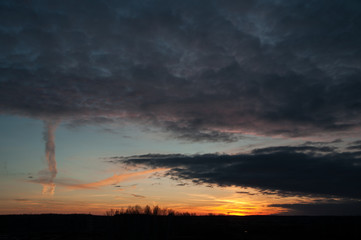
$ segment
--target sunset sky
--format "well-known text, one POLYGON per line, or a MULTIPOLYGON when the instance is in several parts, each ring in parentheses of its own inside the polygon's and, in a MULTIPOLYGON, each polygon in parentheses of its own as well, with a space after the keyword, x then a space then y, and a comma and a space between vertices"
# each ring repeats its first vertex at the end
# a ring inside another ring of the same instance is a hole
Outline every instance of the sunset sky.
POLYGON ((0 4, 0 214, 47 213, 80 213, 105 214, 106 210, 134 205, 157 205, 183 212, 247 215, 268 214, 299 215, 361 215, 361 2, 357 0, 340 1, 336 0, 233 0, 183 0, 63 1, 28 1, 2 0, 0 4))

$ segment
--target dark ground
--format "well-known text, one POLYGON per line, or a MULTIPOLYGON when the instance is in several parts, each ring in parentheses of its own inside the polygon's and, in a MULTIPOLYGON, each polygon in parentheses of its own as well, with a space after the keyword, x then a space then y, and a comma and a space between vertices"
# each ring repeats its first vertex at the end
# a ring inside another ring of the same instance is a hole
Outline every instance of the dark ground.
POLYGON ((141 215, 122 215, 110 217, 106 216, 80 215, 48 215, 0 215, 0 240, 7 239, 17 239, 21 240, 30 239, 124 239, 188 239, 302 239, 310 239, 314 238, 321 239, 361 239, 361 217, 307 217, 263 216, 240 217, 228 216, 163 216, 141 215))

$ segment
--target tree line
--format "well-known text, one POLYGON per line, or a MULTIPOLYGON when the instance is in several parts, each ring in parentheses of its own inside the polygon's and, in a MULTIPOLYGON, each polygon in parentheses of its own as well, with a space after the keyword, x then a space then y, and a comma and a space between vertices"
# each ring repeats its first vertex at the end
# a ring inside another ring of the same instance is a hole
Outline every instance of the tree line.
POLYGON ((129 214, 134 215, 141 215, 139 214, 146 215, 167 216, 196 216, 196 214, 195 213, 183 212, 178 212, 172 209, 166 208, 162 208, 157 205, 152 207, 148 205, 144 207, 138 206, 140 205, 136 205, 134 206, 129 206, 126 208, 114 209, 110 209, 110 210, 105 212, 106 217, 107 216, 112 216, 129 214))

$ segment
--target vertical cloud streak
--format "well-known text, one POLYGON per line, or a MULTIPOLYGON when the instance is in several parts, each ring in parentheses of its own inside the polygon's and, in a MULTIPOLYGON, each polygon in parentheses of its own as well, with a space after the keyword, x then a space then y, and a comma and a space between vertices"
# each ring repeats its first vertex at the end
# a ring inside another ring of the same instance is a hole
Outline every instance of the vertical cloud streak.
POLYGON ((44 122, 44 129, 43 138, 45 142, 45 153, 46 159, 48 166, 48 173, 49 173, 46 180, 43 184, 43 188, 42 193, 44 195, 53 195, 55 190, 55 185, 54 180, 57 174, 57 166, 55 156, 55 132, 57 125, 57 121, 47 120, 45 121, 44 122))

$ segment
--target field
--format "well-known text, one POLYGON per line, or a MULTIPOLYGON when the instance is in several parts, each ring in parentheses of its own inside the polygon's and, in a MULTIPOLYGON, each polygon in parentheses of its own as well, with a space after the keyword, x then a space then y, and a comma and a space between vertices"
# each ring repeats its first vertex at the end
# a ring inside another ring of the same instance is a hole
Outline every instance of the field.
POLYGON ((321 239, 361 239, 361 217, 323 217, 255 216, 244 217, 226 216, 176 216, 132 215, 103 216, 85 215, 59 215, 48 214, 44 215, 0 215, 0 240, 7 239, 17 240, 34 239, 138 239, 150 240, 155 239, 268 239, 307 239, 314 237, 321 239))

